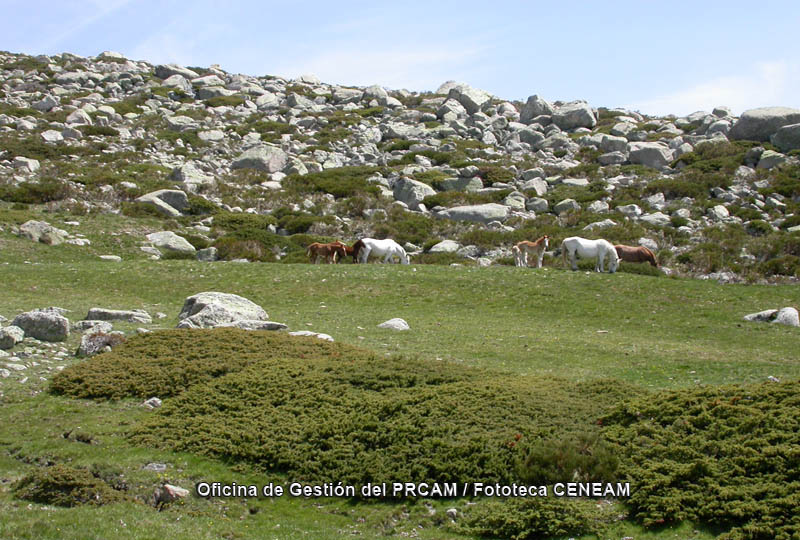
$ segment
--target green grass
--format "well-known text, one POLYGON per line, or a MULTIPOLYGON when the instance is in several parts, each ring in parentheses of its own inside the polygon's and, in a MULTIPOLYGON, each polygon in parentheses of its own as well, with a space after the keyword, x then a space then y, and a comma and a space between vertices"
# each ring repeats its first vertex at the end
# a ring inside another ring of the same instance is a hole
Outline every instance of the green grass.
MULTIPOLYGON (((794 328, 744 322, 742 316, 753 311, 796 304, 795 286, 720 285, 709 282, 620 273, 612 275, 560 269, 560 262, 547 259, 543 269, 379 265, 237 264, 147 260, 137 249, 145 233, 158 229, 166 223, 153 219, 100 215, 83 218, 58 213, 43 216, 32 210, 0 209, 0 282, 13 283, 0 298, 0 314, 12 319, 20 311, 55 305, 71 310, 70 320, 80 319, 91 307, 161 311, 168 315, 149 327, 172 328, 185 298, 206 289, 237 293, 265 307, 271 319, 289 324, 292 329, 309 329, 334 335, 332 350, 349 350, 349 343, 367 351, 350 381, 382 381, 371 374, 385 372, 389 377, 422 377, 426 370, 446 369, 464 381, 487 372, 479 385, 456 382, 437 385, 439 393, 421 388, 417 398, 441 404, 440 419, 449 420, 474 417, 478 423, 499 411, 542 410, 552 415, 551 429, 568 428, 577 416, 562 421, 565 406, 574 410, 585 406, 600 379, 618 380, 617 389, 678 390, 687 394, 720 384, 760 383, 770 375, 788 381, 800 379, 800 365, 795 360, 800 337, 794 328), (11 235, 6 224, 44 217, 54 225, 87 234, 93 246, 39 246, 11 235), (376 329, 376 325, 392 317, 404 317, 413 329, 407 333, 376 329), (506 392, 520 397, 499 410, 492 400, 506 392), (116 265, 97 261, 97 254, 123 254, 124 261, 116 265), (83 224, 75 229, 62 223, 77 218, 83 224)), ((0 423, 0 536, 9 538, 149 538, 171 533, 178 537, 331 537, 357 530, 364 537, 381 538, 406 533, 422 523, 421 538, 471 538, 486 527, 502 532, 515 515, 528 516, 513 535, 525 530, 547 533, 550 521, 541 521, 541 513, 562 510, 516 500, 495 510, 476 500, 475 517, 451 526, 441 517, 449 506, 467 512, 466 500, 353 503, 336 499, 206 499, 191 497, 160 512, 145 504, 123 503, 98 508, 63 508, 19 501, 10 490, 11 483, 49 463, 90 470, 107 480, 125 475, 129 495, 145 500, 162 481, 190 488, 200 480, 261 484, 295 479, 282 471, 259 465, 256 458, 234 462, 162 448, 131 445, 129 436, 136 426, 152 424, 172 410, 177 420, 182 414, 170 399, 181 399, 193 408, 220 404, 202 400, 209 388, 227 389, 234 405, 234 396, 257 395, 281 379, 278 371, 267 371, 261 379, 245 375, 259 369, 247 359, 280 349, 248 344, 247 338, 227 342, 235 347, 218 357, 222 370, 204 363, 204 353, 219 348, 193 340, 198 357, 191 370, 170 371, 172 378, 191 371, 216 377, 179 398, 166 398, 164 412, 155 414, 140 407, 141 398, 115 397, 98 403, 44 393, 56 373, 54 364, 30 368, 30 380, 22 385, 18 373, 0 381, 3 422, 0 423), (168 463, 162 475, 141 468, 151 462, 168 463), (438 512, 430 517, 425 503, 438 512)), ((602 537, 711 539, 727 530, 698 529, 688 520, 643 530, 644 517, 608 524, 602 537)), ((350 410, 392 403, 396 388, 380 398, 357 398, 350 390, 334 393, 350 410)), ((344 364, 309 357, 307 364, 347 374, 344 364)), ((67 358, 63 377, 92 364, 67 358)), ((252 417, 268 428, 268 417, 258 407, 238 418, 252 417)), ((297 409, 312 420, 327 409, 315 405, 297 409)), ((301 390, 307 386, 283 382, 298 392, 298 405, 315 396, 301 390)), ((595 538, 592 527, 571 529, 577 538, 595 538)), ((631 510, 617 502, 607 508, 612 515, 626 514, 631 510)), ((116 377, 120 389, 133 377, 129 369, 116 377)), ((266 226, 232 219, 228 228, 266 226)), ((96 358, 97 363, 125 356, 124 350, 96 358)), ((621 399, 602 399, 590 406, 613 406, 621 399)), ((327 380, 318 369, 305 383, 327 380)), ((607 516, 592 508, 586 511, 603 523, 607 516)), ((230 431, 224 426, 209 424, 222 437, 230 431)), ((66 343, 68 351, 77 348, 77 334, 66 343)), ((138 325, 114 324, 129 333, 138 325)), ((163 384, 149 389, 167 396, 163 384)), ((156 353, 151 360, 167 360, 168 354, 156 353)), ((185 446, 197 451, 198 438, 185 446)))

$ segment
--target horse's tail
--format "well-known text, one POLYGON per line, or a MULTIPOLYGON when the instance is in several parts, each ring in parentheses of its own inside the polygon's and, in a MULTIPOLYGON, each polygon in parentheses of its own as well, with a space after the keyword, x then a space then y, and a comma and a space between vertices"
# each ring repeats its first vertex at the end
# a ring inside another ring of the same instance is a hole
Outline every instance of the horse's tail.
POLYGON ((561 247, 561 252, 565 268, 568 264, 567 259, 567 253, 566 242, 562 240, 561 247))

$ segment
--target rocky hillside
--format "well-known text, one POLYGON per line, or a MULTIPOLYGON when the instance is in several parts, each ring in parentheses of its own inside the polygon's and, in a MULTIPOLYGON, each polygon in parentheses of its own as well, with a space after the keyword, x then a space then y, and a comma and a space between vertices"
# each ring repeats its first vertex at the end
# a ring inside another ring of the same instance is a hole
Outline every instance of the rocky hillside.
MULTIPOLYGON (((228 73, 219 67, 184 67, 129 60, 117 53, 105 52, 89 59, 66 53, 39 57, 0 52, 0 199, 4 208, 40 214, 33 224, 2 224, 6 234, 18 234, 46 243, 70 242, 82 250, 90 241, 58 228, 78 216, 117 215, 160 221, 136 238, 140 250, 123 256, 305 262, 305 246, 312 241, 337 238, 348 242, 362 236, 393 237, 414 254, 414 263, 512 264, 509 247, 515 242, 549 233, 556 247, 565 236, 605 237, 615 243, 642 244, 652 248, 668 272, 712 277, 726 281, 800 278, 800 110, 774 107, 749 110, 736 119, 725 106, 683 117, 651 118, 632 111, 598 107, 582 102, 549 102, 534 94, 524 103, 506 101, 462 83, 446 82, 432 93, 334 86, 307 75, 294 80, 228 73), (41 209, 53 216, 42 221, 41 209)), ((561 264, 548 256, 544 264, 561 264)))

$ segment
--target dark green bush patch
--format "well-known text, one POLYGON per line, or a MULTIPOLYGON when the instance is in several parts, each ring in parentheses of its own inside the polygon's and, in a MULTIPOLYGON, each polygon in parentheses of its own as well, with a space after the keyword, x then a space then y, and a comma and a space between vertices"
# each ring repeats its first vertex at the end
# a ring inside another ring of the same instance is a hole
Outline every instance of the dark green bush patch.
POLYGON ((596 419, 624 395, 637 395, 634 387, 616 382, 571 383, 566 380, 497 373, 440 361, 380 356, 351 346, 276 333, 248 332, 235 329, 166 330, 133 337, 112 351, 66 368, 51 381, 51 393, 99 399, 153 396, 169 397, 160 411, 132 430, 132 439, 139 444, 189 451, 228 461, 243 462, 265 470, 288 473, 298 479, 356 484, 404 479, 411 481, 468 481, 505 482, 517 479, 517 443, 555 437, 557 433, 591 429, 596 419))
POLYGON ((52 178, 43 178, 39 181, 25 181, 16 186, 6 185, 4 186, 0 185, 0 200, 11 202, 27 204, 40 204, 53 201, 57 201, 65 199, 71 195, 72 191, 68 184, 52 178))
POLYGON ((398 478, 421 482, 513 482, 517 477, 515 440, 544 437, 594 419, 604 406, 613 402, 605 392, 561 380, 492 373, 436 361, 397 357, 379 358, 362 355, 355 357, 276 357, 255 362, 243 370, 193 387, 166 403, 158 412, 133 430, 132 438, 135 443, 201 454, 230 462, 244 462, 268 471, 285 473, 294 478, 315 482, 340 481, 352 485, 391 481, 398 478))
POLYGON ((316 192, 331 193, 335 198, 350 197, 358 194, 369 193, 378 194, 378 188, 373 184, 368 183, 366 179, 380 172, 380 168, 365 166, 357 166, 353 167, 341 167, 304 175, 291 174, 281 183, 287 191, 297 193, 312 193, 316 192))
POLYGON ((44 504, 49 504, 65 507, 72 507, 82 505, 93 505, 97 506, 122 502, 132 502, 132 498, 117 490, 113 489, 110 485, 87 470, 74 468, 65 465, 58 464, 48 467, 38 468, 21 479, 14 485, 13 490, 17 498, 44 504))
POLYGON ((80 126, 79 130, 83 133, 84 136, 119 136, 119 131, 113 127, 107 126, 90 125, 80 126))
POLYGON ((345 345, 318 340, 295 339, 279 333, 250 332, 234 329, 194 330, 184 329, 153 331, 145 336, 134 336, 112 351, 66 368, 53 378, 50 388, 51 393, 80 398, 105 399, 120 399, 126 397, 175 396, 190 386, 242 369, 253 362, 275 358, 301 358, 324 357, 336 359, 346 356, 350 358, 371 357, 371 353, 345 345))
POLYGON ((458 525, 457 529, 465 533, 495 538, 506 538, 518 540, 573 536, 600 532, 601 528, 597 521, 593 502, 551 497, 543 497, 509 499, 504 501, 494 501, 474 506, 465 513, 463 522, 458 525))
POLYGON ((731 529, 720 539, 792 539, 800 536, 800 464, 800 381, 793 382, 705 387, 665 392, 647 398, 626 401, 602 420, 604 437, 621 448, 622 468, 632 483, 632 496, 627 502, 634 517, 648 527, 669 522, 691 521, 718 525, 731 529))

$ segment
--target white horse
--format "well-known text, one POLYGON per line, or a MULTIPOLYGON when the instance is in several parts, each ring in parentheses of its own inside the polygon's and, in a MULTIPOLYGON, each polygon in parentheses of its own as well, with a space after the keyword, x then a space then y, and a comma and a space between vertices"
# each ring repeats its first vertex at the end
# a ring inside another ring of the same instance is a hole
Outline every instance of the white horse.
POLYGON ((600 272, 604 272, 604 261, 607 254, 609 258, 609 272, 614 273, 617 269, 619 262, 619 257, 613 245, 609 242, 603 239, 593 240, 586 239, 579 237, 569 237, 562 242, 561 247, 563 257, 566 265, 567 257, 569 255, 572 270, 577 270, 576 256, 582 258, 587 258, 596 257, 595 271, 600 272))
POLYGON ((394 256, 398 258, 402 264, 409 264, 409 258, 405 250, 398 243, 391 239, 378 240, 364 237, 361 241, 363 245, 359 254, 359 259, 361 263, 366 263, 370 254, 384 257, 383 263, 387 263, 394 260, 394 256))

